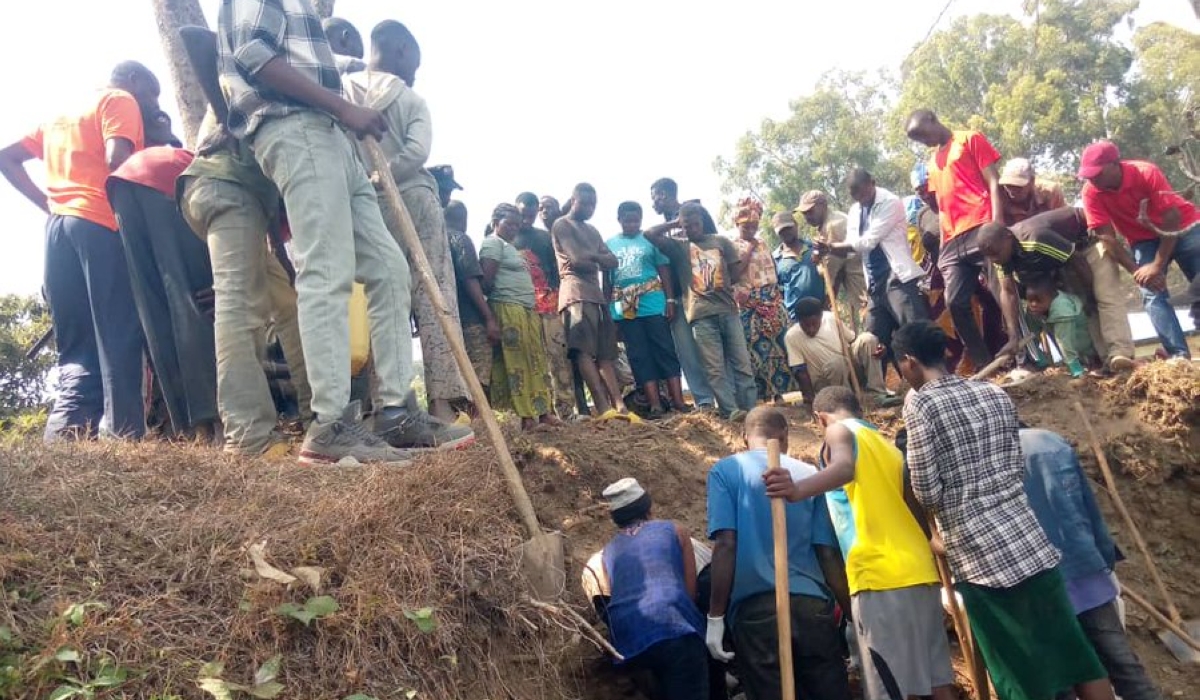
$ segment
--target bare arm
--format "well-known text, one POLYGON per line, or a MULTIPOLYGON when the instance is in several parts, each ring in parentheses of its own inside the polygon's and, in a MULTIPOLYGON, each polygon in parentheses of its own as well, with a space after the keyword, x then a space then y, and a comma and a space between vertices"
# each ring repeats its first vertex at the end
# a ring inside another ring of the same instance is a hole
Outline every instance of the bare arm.
POLYGON ((13 188, 28 200, 45 213, 49 214, 48 201, 47 195, 33 182, 24 166, 25 162, 32 160, 35 156, 29 152, 21 142, 16 142, 0 150, 0 172, 13 188))
POLYGON ((489 292, 492 290, 499 267, 499 261, 486 258, 480 258, 480 266, 483 273, 483 281, 481 291, 485 290, 489 292))
POLYGON ((791 368, 794 376, 799 386, 806 405, 811 406, 815 398, 815 389, 806 365, 791 368))
POLYGON ((1002 352, 1007 351, 1011 352, 1020 341, 1021 336, 1020 329, 1020 304, 1017 286, 1012 276, 1005 276, 999 280, 1001 290, 1000 303, 1005 326, 1009 340, 1002 352))
POLYGON ((643 234, 653 245, 662 250, 670 232, 678 227, 678 220, 665 222, 652 227, 644 231, 643 234))
POLYGON ((255 79, 264 87, 315 109, 326 112, 362 138, 369 136, 379 139, 387 130, 386 121, 378 111, 357 106, 323 87, 295 69, 280 55, 265 63, 255 75, 255 79))
POLYGON ((929 523, 929 519, 928 514, 925 509, 917 500, 912 490, 910 473, 906 465, 903 474, 903 483, 904 497, 906 504, 917 523, 921 528, 927 538, 931 538, 932 532, 929 523))
POLYGON ((820 567, 825 579, 845 617, 849 618, 852 610, 845 565, 842 555, 837 548, 824 545, 816 545, 815 549, 820 567))
POLYGON ((619 265, 619 261, 615 254, 610 250, 604 241, 601 238, 598 243, 598 249, 593 252, 593 259, 600 269, 605 270, 610 270, 614 269, 619 265))
POLYGON ((994 163, 981 170, 983 177, 987 183, 990 194, 992 207, 992 221, 1003 223, 1004 219, 1003 202, 1004 202, 1002 189, 999 180, 999 173, 997 165, 994 163))
POLYGON ((827 427, 825 444, 829 451, 826 468, 814 475, 793 482, 790 473, 783 469, 770 470, 764 473, 768 495, 772 497, 782 497, 793 503, 831 491, 853 481, 855 474, 855 439, 851 430, 839 423, 827 427))
POLYGON ((711 587, 709 613, 710 617, 723 617, 726 613, 730 600, 734 576, 737 545, 737 533, 732 530, 721 530, 716 535, 710 571, 711 575, 711 587))
POLYGON ((1071 270, 1073 275, 1079 279, 1086 289, 1092 289, 1094 285, 1094 277, 1090 265, 1088 265, 1084 256, 1078 253, 1074 253, 1069 259, 1067 264, 1071 270))
POLYGON ((697 573, 694 549, 690 535, 682 525, 676 523, 675 528, 677 537, 682 551, 685 586, 690 599, 695 601, 697 597, 697 573))
POLYGON ((1129 252, 1118 238, 1118 234, 1112 224, 1105 224, 1092 230, 1092 235, 1105 245, 1105 252, 1110 255, 1124 268, 1131 274, 1137 271, 1137 265, 1129 252))
POLYGON ((108 139, 105 144, 106 149, 106 163, 110 172, 116 171, 134 153, 135 149, 134 145, 130 140, 119 137, 108 139))

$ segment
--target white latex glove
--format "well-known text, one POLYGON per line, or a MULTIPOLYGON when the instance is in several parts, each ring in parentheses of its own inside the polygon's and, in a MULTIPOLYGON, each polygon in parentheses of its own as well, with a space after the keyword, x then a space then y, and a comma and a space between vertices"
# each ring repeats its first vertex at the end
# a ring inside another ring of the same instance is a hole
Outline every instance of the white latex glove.
POLYGON ((706 642, 710 655, 715 659, 722 662, 727 662, 732 661, 735 653, 726 651, 723 646, 725 631, 725 620, 723 616, 719 617, 708 616, 707 621, 706 638, 706 642))

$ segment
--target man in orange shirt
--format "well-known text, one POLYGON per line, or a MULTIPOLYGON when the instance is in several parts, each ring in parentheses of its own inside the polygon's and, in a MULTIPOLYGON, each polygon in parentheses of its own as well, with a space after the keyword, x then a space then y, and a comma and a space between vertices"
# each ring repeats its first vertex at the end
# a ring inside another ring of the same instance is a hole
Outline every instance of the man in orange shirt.
MULTIPOLYGON (((966 347, 969 356, 976 369, 990 362, 992 354, 974 318, 971 299, 979 285, 979 274, 985 270, 986 261, 977 244, 978 228, 991 221, 1004 221, 1002 192, 997 164, 1001 156, 983 134, 975 131, 952 131, 942 124, 931 110, 921 109, 911 114, 906 130, 909 138, 935 150, 928 163, 928 190, 936 196, 939 209, 942 239, 938 265, 945 281, 945 297, 957 334, 966 347)), ((1001 352, 1015 348, 1014 338, 1001 352)))
POLYGON ((45 440, 94 436, 99 429, 117 437, 140 438, 145 431, 142 395, 142 334, 117 224, 104 187, 108 176, 144 145, 144 119, 158 114, 159 81, 143 64, 124 61, 113 70, 107 89, 89 97, 85 107, 43 125, 27 137, 0 150, 0 172, 16 190, 48 214, 44 287, 51 311, 59 356, 59 392, 45 430, 45 440), (38 157, 46 163, 46 192, 36 185, 24 168, 24 163, 38 157))

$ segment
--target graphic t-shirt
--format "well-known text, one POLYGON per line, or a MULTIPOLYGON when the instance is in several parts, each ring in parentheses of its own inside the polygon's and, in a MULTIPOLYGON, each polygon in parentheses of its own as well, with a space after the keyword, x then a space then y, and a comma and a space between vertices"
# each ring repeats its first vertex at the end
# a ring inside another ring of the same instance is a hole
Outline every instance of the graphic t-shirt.
POLYGON ((607 245, 618 260, 618 267, 611 273, 613 284, 613 300, 610 306, 613 319, 642 318, 666 314, 666 297, 658 272, 658 267, 668 265, 670 261, 640 233, 633 236, 619 235, 608 238, 607 245))
POLYGON ((708 235, 695 242, 680 242, 688 246, 691 275, 685 308, 686 316, 689 322, 727 313, 737 313, 737 308, 734 299, 730 268, 737 260, 737 253, 731 241, 719 235, 708 235))

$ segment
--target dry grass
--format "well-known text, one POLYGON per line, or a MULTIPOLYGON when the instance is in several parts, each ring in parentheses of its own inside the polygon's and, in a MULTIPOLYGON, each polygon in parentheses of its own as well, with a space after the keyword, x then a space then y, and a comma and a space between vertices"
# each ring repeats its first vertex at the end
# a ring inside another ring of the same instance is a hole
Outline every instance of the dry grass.
POLYGON ((79 445, 48 449, 34 442, 0 448, 0 577, 6 594, 0 606, 0 624, 15 633, 22 678, 0 689, 0 697, 45 698, 57 683, 58 672, 91 679, 107 661, 133 672, 113 697, 205 697, 194 682, 204 662, 223 661, 227 680, 247 684, 260 664, 276 654, 283 655, 283 698, 341 698, 357 692, 388 699, 416 689, 419 698, 575 698, 573 681, 558 674, 559 658, 575 644, 571 632, 526 603, 514 549, 525 537, 508 511, 511 505, 486 448, 431 458, 409 469, 305 470, 292 465, 232 460, 207 450, 158 444, 137 446, 79 445), (246 547, 265 540, 269 562, 284 571, 303 565, 325 569, 321 592, 337 600, 341 610, 308 626, 274 612, 282 602, 300 603, 317 594, 301 582, 287 586, 255 575, 246 547), (403 612, 433 607, 438 628, 425 634, 403 612), (97 602, 77 628, 61 616, 70 604, 97 602), (63 646, 80 651, 82 663, 65 665, 51 658, 63 646))

